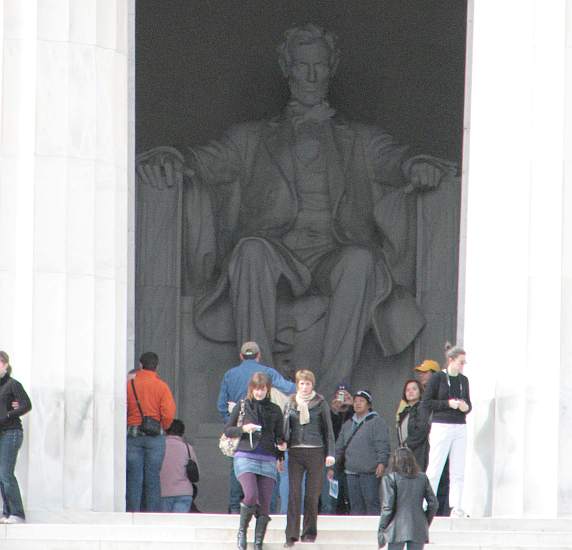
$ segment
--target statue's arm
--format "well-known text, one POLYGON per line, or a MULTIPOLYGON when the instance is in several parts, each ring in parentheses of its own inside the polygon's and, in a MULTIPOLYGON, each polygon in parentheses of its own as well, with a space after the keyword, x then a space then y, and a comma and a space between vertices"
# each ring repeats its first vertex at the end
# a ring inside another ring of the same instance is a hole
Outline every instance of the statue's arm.
POLYGON ((245 151, 248 146, 249 134, 247 125, 238 125, 229 129, 220 140, 215 140, 201 146, 194 146, 179 150, 170 146, 163 146, 155 147, 138 155, 136 159, 136 169, 139 182, 161 189, 182 185, 185 175, 191 182, 198 182, 214 185, 236 181, 243 171, 245 151))
POLYGON ((400 144, 389 134, 380 128, 374 127, 364 129, 366 154, 375 180, 387 185, 404 188, 405 193, 417 190, 428 190, 436 188, 446 175, 454 175, 457 171, 456 163, 425 154, 420 154, 411 147, 400 144))

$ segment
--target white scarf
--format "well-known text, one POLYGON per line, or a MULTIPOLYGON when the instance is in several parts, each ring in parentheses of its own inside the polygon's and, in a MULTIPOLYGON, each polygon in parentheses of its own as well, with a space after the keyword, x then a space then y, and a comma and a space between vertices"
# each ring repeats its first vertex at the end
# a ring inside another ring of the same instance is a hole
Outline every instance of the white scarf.
POLYGON ((299 413, 299 421, 302 426, 310 422, 310 418, 308 404, 316 395, 316 391, 312 391, 307 398, 303 396, 299 393, 296 393, 295 399, 299 413))

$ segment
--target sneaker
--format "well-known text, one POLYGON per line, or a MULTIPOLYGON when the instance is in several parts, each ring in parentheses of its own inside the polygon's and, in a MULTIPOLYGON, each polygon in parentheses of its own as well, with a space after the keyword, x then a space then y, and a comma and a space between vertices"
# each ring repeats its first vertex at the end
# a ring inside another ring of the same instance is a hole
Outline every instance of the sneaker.
POLYGON ((7 524, 17 524, 24 523, 25 519, 22 517, 14 515, 9 515, 11 516, 0 518, 0 523, 7 524))
POLYGON ((450 513, 450 517, 455 518, 467 518, 470 516, 464 512, 465 511, 460 508, 453 508, 450 513))

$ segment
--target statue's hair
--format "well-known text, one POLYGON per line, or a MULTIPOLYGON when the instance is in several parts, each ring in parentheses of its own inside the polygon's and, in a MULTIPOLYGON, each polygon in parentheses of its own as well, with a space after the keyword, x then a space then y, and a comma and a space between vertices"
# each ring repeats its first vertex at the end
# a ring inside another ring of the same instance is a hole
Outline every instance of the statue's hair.
POLYGON ((445 347, 445 357, 447 361, 455 360, 458 356, 462 355, 466 355, 466 351, 462 347, 457 345, 453 345, 449 342, 446 342, 445 347))
POLYGON ((303 44, 312 44, 320 40, 324 42, 330 51, 330 64, 332 67, 336 65, 340 57, 340 50, 336 47, 337 37, 332 31, 326 31, 321 27, 308 22, 306 25, 291 28, 284 32, 285 39, 277 48, 279 58, 285 62, 286 66, 290 65, 291 57, 291 48, 296 45, 303 44))

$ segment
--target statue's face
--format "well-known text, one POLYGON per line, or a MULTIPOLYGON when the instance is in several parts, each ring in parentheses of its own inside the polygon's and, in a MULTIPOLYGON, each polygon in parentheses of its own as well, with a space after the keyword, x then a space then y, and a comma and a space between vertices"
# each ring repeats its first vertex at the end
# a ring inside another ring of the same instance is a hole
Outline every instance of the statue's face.
POLYGON ((330 50, 321 40, 314 43, 305 45, 301 44, 293 47, 290 52, 291 57, 287 72, 289 85, 293 98, 305 105, 312 106, 321 103, 327 96, 330 78, 332 74, 330 63, 330 50))

